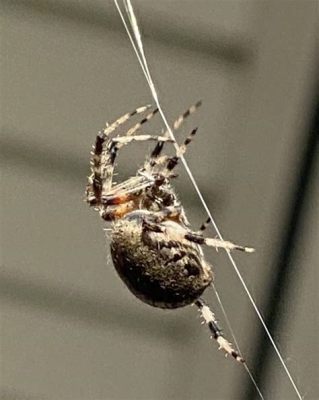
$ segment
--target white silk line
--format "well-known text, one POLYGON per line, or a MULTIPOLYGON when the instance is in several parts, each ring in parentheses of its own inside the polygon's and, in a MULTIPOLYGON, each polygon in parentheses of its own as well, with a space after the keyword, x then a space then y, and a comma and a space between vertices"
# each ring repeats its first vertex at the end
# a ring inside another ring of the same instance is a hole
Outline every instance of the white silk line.
MULTIPOLYGON (((118 11, 124 26, 147 81, 149 85, 152 95, 166 128, 174 142, 175 149, 179 151, 179 147, 175 140, 173 132, 169 125, 160 103, 148 66, 144 51, 142 40, 133 8, 130 0, 123 0, 138 47, 137 49, 122 12, 118 4, 117 0, 113 0, 118 11)), ((246 284, 229 250, 226 249, 227 255, 250 301, 280 361, 292 385, 299 400, 303 400, 301 395, 290 373, 276 344, 246 284)), ((224 240, 218 227, 201 193, 193 175, 183 155, 182 154, 181 159, 185 169, 209 218, 218 236, 222 240, 224 240)))

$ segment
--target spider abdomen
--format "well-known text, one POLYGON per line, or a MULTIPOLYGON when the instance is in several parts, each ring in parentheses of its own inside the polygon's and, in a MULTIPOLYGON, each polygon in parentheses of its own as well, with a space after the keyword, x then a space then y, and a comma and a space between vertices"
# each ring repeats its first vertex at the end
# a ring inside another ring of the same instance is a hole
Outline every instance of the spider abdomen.
POLYGON ((152 213, 145 211, 134 211, 116 222, 113 227, 111 242, 111 252, 114 265, 119 275, 134 295, 146 303, 156 307, 167 308, 176 308, 185 306, 194 302, 203 292, 213 279, 211 267, 205 260, 198 245, 183 239, 188 230, 178 223, 170 220, 166 220, 160 224, 155 224, 152 213))

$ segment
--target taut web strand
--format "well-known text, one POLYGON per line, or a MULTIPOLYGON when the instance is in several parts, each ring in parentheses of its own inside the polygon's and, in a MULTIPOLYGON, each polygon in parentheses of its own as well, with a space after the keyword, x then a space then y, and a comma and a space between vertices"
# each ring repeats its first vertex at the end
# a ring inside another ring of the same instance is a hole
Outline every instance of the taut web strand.
MULTIPOLYGON (((130 0, 123 0, 130 22, 136 42, 135 43, 119 5, 117 0, 114 0, 114 2, 131 43, 151 91, 152 96, 161 116, 165 126, 171 137, 174 141, 174 145, 177 151, 179 147, 175 140, 173 132, 169 125, 160 103, 148 66, 144 51, 142 40, 133 8, 130 0)), ((227 255, 251 303, 269 339, 276 353, 299 400, 302 400, 302 397, 275 342, 246 284, 229 250, 226 249, 227 255)), ((182 154, 181 159, 185 169, 210 220, 218 236, 222 240, 224 240, 218 227, 201 193, 193 175, 183 155, 182 154)), ((222 310, 232 334, 233 334, 231 327, 224 308, 218 294, 214 288, 218 300, 222 308, 222 310)), ((262 399, 264 399, 260 391, 246 364, 246 369, 253 383, 262 399)), ((238 346, 235 337, 233 335, 236 346, 238 346)))

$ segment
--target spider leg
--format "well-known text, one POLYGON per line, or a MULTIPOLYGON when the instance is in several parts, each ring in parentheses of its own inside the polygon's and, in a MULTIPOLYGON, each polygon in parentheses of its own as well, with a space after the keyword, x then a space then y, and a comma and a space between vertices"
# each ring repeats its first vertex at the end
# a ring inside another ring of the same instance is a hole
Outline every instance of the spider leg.
POLYGON ((140 135, 138 136, 134 135, 142 126, 153 118, 158 112, 158 107, 152 111, 144 118, 127 131, 125 135, 120 137, 113 138, 113 143, 116 143, 116 145, 110 145, 110 149, 108 149, 108 143, 105 147, 107 152, 113 152, 112 158, 101 163, 105 165, 105 178, 104 176, 102 191, 101 195, 103 198, 108 191, 112 185, 112 179, 114 168, 114 164, 115 158, 119 149, 132 141, 137 141, 156 140, 159 142, 163 141, 163 142, 167 141, 174 142, 167 137, 162 136, 140 135))
POLYGON ((135 134, 142 126, 143 125, 151 120, 158 112, 158 108, 156 108, 152 111, 144 118, 127 131, 128 132, 124 135, 127 136, 131 136, 135 134))
POLYGON ((151 107, 150 105, 146 105, 146 106, 139 107, 132 111, 123 115, 111 124, 106 127, 103 131, 106 136, 108 136, 114 131, 121 125, 125 123, 128 120, 135 115, 142 113, 151 107))
MULTIPOLYGON (((173 129, 175 130, 179 129, 183 122, 193 113, 201 106, 202 102, 198 100, 198 102, 192 105, 182 114, 174 121, 173 125, 173 129)), ((150 159, 145 162, 144 167, 145 169, 149 166, 153 166, 158 163, 156 161, 160 155, 162 151, 164 146, 164 142, 158 142, 150 155, 150 159)), ((166 130, 163 136, 169 136, 169 132, 167 131, 166 130)))
MULTIPOLYGON (((100 131, 96 138, 91 155, 90 166, 91 164, 91 174, 88 178, 88 183, 86 189, 86 196, 87 202, 91 205, 95 205, 99 203, 101 195, 102 185, 102 166, 107 164, 108 158, 103 154, 104 148, 104 144, 110 134, 132 117, 137 114, 143 113, 145 111, 151 106, 148 105, 137 108, 131 112, 124 114, 111 124, 107 126, 104 130, 100 131)), ((112 169, 108 175, 112 175, 113 170, 112 169)), ((111 180, 110 180, 109 186, 113 185, 111 180)))
POLYGON ((186 139, 185 139, 183 144, 181 145, 176 153, 176 155, 168 159, 167 166, 166 164, 166 169, 167 171, 171 171, 175 168, 179 161, 179 160, 186 151, 188 143, 189 145, 193 139, 193 138, 197 132, 198 128, 196 128, 192 130, 186 139))
POLYGON ((202 101, 200 100, 194 104, 190 106, 187 110, 174 121, 173 125, 173 129, 175 130, 179 129, 179 128, 184 121, 188 117, 193 113, 202 105, 202 101))
POLYGON ((226 355, 228 354, 235 358, 238 362, 245 363, 245 361, 235 349, 233 348, 231 343, 226 340, 221 329, 218 324, 218 323, 214 314, 205 302, 200 297, 194 303, 198 308, 203 318, 205 323, 207 324, 212 336, 217 342, 219 344, 219 348, 225 351, 226 355))
POLYGON ((116 137, 112 139, 112 142, 117 143, 117 150, 124 145, 125 145, 133 141, 142 141, 155 140, 159 142, 173 142, 175 141, 165 136, 144 135, 138 135, 136 136, 124 136, 116 137))
POLYGON ((198 128, 194 128, 187 137, 177 151, 175 156, 172 157, 164 156, 159 157, 155 160, 150 160, 148 164, 141 170, 147 169, 151 169, 148 173, 151 173, 153 166, 160 166, 166 164, 166 165, 160 173, 163 177, 170 178, 178 176, 170 172, 175 168, 179 161, 182 155, 186 152, 188 144, 190 144, 194 137, 197 132, 198 128))
POLYGON ((206 221, 202 223, 202 225, 200 227, 198 232, 199 234, 205 231, 210 223, 211 222, 211 218, 209 216, 206 221))
POLYGON ((198 244, 201 245, 205 245, 213 247, 217 248, 215 249, 222 248, 226 250, 226 251, 237 250, 243 251, 246 252, 251 253, 255 251, 253 248, 239 245, 233 243, 229 241, 225 241, 217 238, 206 238, 202 236, 202 235, 195 232, 190 232, 185 235, 185 239, 198 244))
MULTIPOLYGON (((102 197, 109 191, 112 186, 112 180, 114 169, 114 163, 118 150, 123 146, 133 141, 142 141, 149 140, 168 141, 173 142, 170 138, 162 136, 157 137, 157 136, 146 135, 134 136, 133 135, 144 123, 148 121, 157 113, 157 108, 150 113, 142 120, 127 132, 125 136, 107 139, 107 137, 119 124, 123 123, 131 116, 138 112, 142 112, 140 108, 131 113, 126 114, 103 131, 99 132, 96 138, 94 149, 92 153, 91 166, 91 174, 88 179, 88 183, 86 191, 87 202, 91 205, 95 205, 100 203, 102 197)), ((146 110, 145 106, 142 110, 146 110)))
MULTIPOLYGON (((180 237, 189 241, 195 243, 199 245, 205 245, 217 248, 215 249, 222 248, 227 251, 238 250, 250 253, 256 251, 252 248, 239 245, 233 243, 229 241, 225 241, 217 238, 205 238, 200 234, 196 232, 192 232, 185 229, 186 234, 182 233, 180 237)), ((157 224, 162 222, 168 219, 173 220, 179 221, 184 215, 184 209, 180 206, 168 206, 160 211, 152 213, 152 222, 157 224)), ((180 235, 181 231, 177 234, 180 235)))

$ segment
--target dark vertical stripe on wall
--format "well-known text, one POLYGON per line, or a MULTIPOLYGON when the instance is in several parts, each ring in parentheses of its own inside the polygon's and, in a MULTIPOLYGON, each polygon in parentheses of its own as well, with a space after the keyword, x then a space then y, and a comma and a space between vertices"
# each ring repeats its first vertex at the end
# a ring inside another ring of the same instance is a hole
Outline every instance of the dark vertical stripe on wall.
MULTIPOLYGON (((295 183, 292 188, 290 200, 287 203, 287 217, 278 242, 278 251, 272 263, 274 266, 273 271, 278 271, 270 282, 267 292, 269 295, 264 308, 265 321, 271 333, 277 332, 284 317, 284 311, 282 305, 285 299, 289 297, 295 282, 303 278, 298 275, 298 266, 294 261, 294 250, 297 245, 298 238, 301 234, 302 222, 306 209, 307 199, 313 180, 315 173, 316 158, 319 154, 318 142, 319 132, 319 88, 318 85, 314 105, 310 119, 310 125, 308 130, 304 135, 304 140, 301 139, 300 150, 303 154, 301 155, 299 168, 296 165, 297 174, 295 178, 295 183)), ((267 393, 265 386, 271 371, 271 362, 275 354, 271 344, 262 327, 257 334, 254 348, 255 352, 250 366, 253 374, 262 392, 267 393)), ((249 400, 260 399, 258 394, 251 381, 247 380, 240 390, 242 400, 249 400)), ((290 384, 287 376, 287 385, 290 384)))

